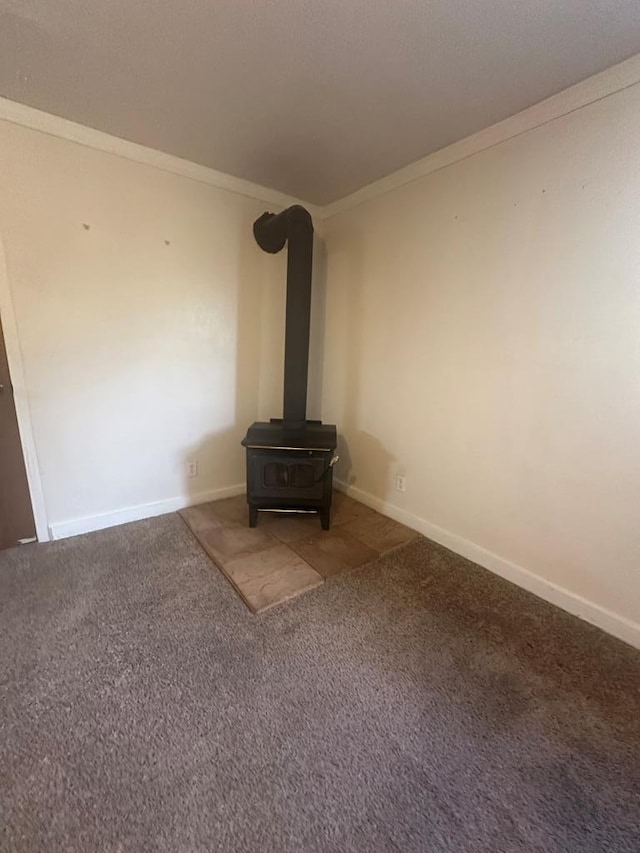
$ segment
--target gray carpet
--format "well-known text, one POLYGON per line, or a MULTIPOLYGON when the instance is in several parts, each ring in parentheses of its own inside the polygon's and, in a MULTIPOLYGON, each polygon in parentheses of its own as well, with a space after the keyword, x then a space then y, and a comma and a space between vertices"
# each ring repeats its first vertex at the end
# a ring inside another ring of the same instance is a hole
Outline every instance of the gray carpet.
POLYGON ((44 546, 31 546, 0 554, 0 848, 9 851, 325 851, 437 851, 579 853, 640 850, 640 654, 423 539, 359 571, 330 580, 320 589, 258 617, 251 615, 177 516, 168 516, 44 546))

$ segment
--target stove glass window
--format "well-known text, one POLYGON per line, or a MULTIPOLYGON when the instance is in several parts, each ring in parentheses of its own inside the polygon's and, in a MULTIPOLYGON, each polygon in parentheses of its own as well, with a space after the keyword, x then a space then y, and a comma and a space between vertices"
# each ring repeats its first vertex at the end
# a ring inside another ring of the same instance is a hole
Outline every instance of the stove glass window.
POLYGON ((304 463, 289 464, 278 462, 264 464, 263 473, 263 486, 269 488, 309 488, 314 486, 316 478, 315 473, 315 468, 312 464, 304 463))

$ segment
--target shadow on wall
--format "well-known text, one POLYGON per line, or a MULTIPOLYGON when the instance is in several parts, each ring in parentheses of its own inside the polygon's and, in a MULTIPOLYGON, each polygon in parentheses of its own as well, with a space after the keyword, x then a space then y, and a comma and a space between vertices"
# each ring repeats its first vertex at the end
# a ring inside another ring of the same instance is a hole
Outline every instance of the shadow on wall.
MULTIPOLYGON (((261 292, 263 276, 263 254, 252 238, 240 240, 237 274, 235 329, 235 359, 227 358, 228 370, 235 369, 235 383, 203 390, 219 401, 223 409, 230 408, 228 396, 233 387, 235 398, 233 404, 233 423, 226 428, 212 431, 185 450, 182 460, 184 475, 183 494, 191 504, 215 499, 216 492, 239 487, 245 482, 245 449, 240 445, 248 427, 258 416, 261 351, 261 292), (189 472, 189 464, 197 460, 197 473, 193 477, 189 472)), ((237 225, 242 232, 251 235, 254 216, 250 219, 243 218, 237 225)), ((220 370, 211 374, 220 377, 220 370)))
POLYGON ((361 368, 364 356, 363 324, 366 312, 366 298, 363 290, 365 275, 361 248, 362 242, 357 232, 344 232, 331 238, 332 263, 335 267, 335 280, 340 292, 332 294, 333 309, 338 316, 332 316, 332 327, 335 331, 333 340, 327 344, 336 347, 336 352, 329 352, 327 360, 335 372, 334 386, 328 390, 338 422, 338 453, 340 457, 335 473, 337 481, 348 486, 356 486, 377 497, 386 498, 396 460, 375 436, 361 428, 360 418, 361 368))
POLYGON ((311 320, 309 355, 309 368, 307 410, 307 419, 322 420, 322 399, 326 325, 327 258, 325 242, 315 233, 314 237, 312 285, 311 320))
MULTIPOLYGON (((377 496, 385 496, 396 458, 388 452, 375 436, 363 431, 351 431, 349 435, 349 439, 357 449, 357 454, 362 464, 366 464, 366 474, 365 491, 377 496)), ((340 457, 337 467, 336 477, 339 482, 347 486, 358 486, 358 477, 354 469, 349 444, 345 435, 341 433, 338 437, 338 447, 337 451, 340 457)))
POLYGON ((183 494, 190 505, 211 501, 219 497, 224 497, 223 490, 232 489, 241 484, 242 480, 238 476, 235 483, 229 483, 225 476, 229 454, 238 455, 244 459, 244 449, 239 445, 246 429, 242 429, 242 435, 238 439, 238 431, 235 426, 228 429, 210 433, 186 450, 183 456, 184 483, 183 494), (190 466, 195 463, 196 469, 194 473, 190 474, 190 466), (221 495, 215 495, 219 490, 221 495))

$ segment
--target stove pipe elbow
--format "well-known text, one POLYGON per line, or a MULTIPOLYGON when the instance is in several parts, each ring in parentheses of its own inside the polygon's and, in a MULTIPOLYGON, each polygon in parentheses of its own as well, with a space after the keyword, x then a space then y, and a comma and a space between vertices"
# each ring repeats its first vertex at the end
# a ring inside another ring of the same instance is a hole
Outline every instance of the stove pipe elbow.
POLYGON ((253 232, 257 243, 264 251, 274 254, 282 250, 287 240, 295 234, 313 235, 313 224, 311 216, 305 208, 300 205, 294 205, 277 214, 266 212, 259 217, 253 224, 253 232))

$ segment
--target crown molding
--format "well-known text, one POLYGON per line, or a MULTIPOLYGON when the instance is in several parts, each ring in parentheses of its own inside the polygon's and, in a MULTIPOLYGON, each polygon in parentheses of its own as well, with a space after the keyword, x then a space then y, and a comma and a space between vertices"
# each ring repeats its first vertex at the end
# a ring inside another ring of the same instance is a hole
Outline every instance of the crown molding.
POLYGON ((10 100, 0 97, 0 119, 167 172, 283 208, 293 204, 303 204, 318 223, 476 154, 505 142, 640 83, 640 53, 485 129, 449 145, 342 198, 323 206, 312 204, 280 192, 142 145, 137 144, 10 100))
POLYGON ((322 208, 320 212, 322 218, 327 219, 410 183, 480 152, 498 145, 640 83, 640 53, 506 119, 435 152, 322 208))
POLYGON ((295 204, 302 204, 315 216, 321 216, 318 207, 277 191, 192 162, 88 127, 11 100, 0 97, 0 119, 27 128, 161 170, 169 173, 283 208, 295 204))

